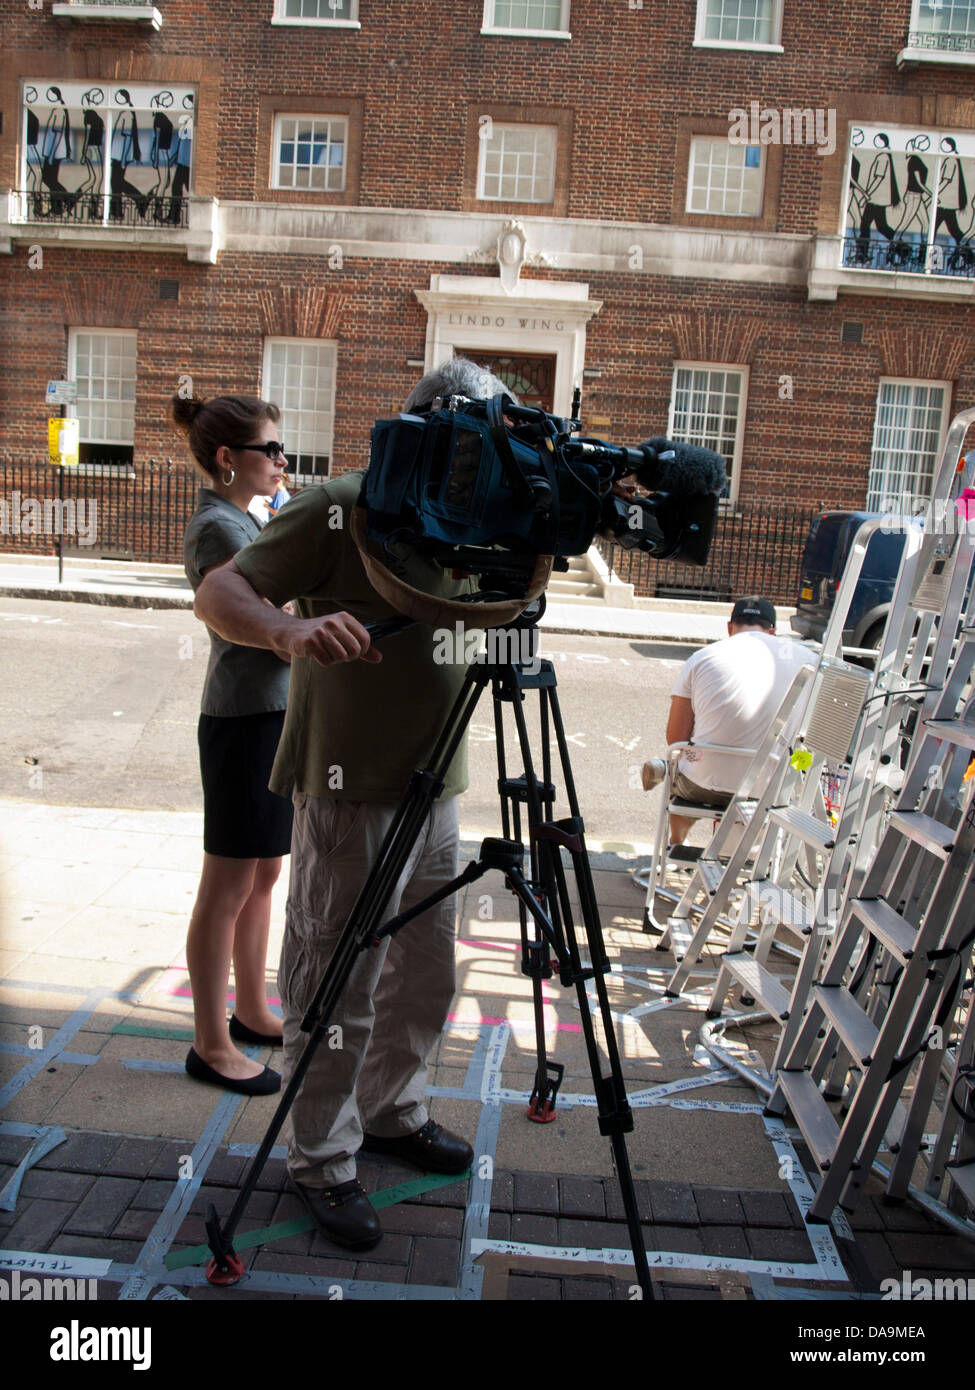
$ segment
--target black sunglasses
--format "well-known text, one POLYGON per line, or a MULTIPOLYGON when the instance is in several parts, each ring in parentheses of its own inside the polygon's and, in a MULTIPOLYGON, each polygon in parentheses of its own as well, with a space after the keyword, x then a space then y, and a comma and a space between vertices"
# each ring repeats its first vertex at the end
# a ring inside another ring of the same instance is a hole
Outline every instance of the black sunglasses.
POLYGON ((279 457, 284 457, 285 452, 284 447, 279 441, 271 441, 266 443, 255 443, 236 446, 231 446, 240 449, 245 449, 257 451, 264 453, 268 459, 273 461, 279 457))

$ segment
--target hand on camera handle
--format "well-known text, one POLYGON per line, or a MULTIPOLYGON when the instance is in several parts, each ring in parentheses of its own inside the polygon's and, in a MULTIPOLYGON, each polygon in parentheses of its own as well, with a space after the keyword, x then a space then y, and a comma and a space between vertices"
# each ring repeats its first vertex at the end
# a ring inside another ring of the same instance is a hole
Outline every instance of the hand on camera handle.
POLYGON ((321 618, 295 619, 285 631, 282 642, 283 650, 293 658, 308 657, 325 668, 359 659, 374 664, 382 661, 382 655, 372 644, 373 637, 368 629, 345 611, 321 618))

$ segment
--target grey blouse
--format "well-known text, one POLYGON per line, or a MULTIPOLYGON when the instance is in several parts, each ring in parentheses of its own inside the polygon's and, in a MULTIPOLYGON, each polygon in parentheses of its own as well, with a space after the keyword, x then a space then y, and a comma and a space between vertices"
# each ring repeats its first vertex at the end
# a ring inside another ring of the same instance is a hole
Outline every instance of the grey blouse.
MULTIPOLYGON (((283 710, 287 703, 290 667, 274 653, 263 649, 241 646, 227 641, 208 628, 211 647, 200 712, 206 715, 232 717, 283 710)), ((198 496, 198 505, 187 526, 183 544, 185 572, 194 591, 200 586, 203 569, 227 560, 259 535, 263 525, 250 513, 246 513, 210 488, 200 488, 198 496)))

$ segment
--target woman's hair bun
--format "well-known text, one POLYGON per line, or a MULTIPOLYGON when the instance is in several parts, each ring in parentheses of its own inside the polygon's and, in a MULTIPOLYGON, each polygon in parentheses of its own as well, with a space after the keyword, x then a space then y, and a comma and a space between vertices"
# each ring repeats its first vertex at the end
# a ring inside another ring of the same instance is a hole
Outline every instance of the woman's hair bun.
POLYGON ((169 405, 169 418, 174 427, 184 433, 188 431, 205 403, 202 399, 195 397, 190 398, 174 395, 171 399, 169 405))

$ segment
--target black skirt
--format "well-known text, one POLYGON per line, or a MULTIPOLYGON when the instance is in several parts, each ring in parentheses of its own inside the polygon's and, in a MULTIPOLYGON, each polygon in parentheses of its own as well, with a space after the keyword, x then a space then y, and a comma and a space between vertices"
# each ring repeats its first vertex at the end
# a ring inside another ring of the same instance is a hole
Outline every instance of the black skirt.
POLYGON ((291 800, 271 792, 267 786, 284 722, 284 710, 235 717, 199 716, 198 737, 204 800, 204 848, 207 853, 227 858, 275 858, 290 853, 293 811, 291 800))

